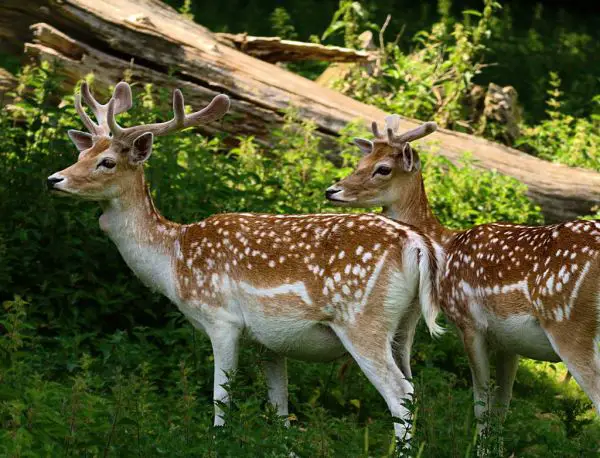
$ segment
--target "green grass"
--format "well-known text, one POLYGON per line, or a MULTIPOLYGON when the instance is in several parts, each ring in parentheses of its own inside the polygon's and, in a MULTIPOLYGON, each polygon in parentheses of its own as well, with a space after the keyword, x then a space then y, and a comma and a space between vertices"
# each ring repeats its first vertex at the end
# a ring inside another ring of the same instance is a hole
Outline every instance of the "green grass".
MULTIPOLYGON (((20 299, 4 305, 9 308, 2 324, 8 332, 2 338, 4 368, 0 380, 0 455, 7 456, 288 456, 292 451, 299 456, 388 456, 394 435, 386 405, 350 358, 327 364, 289 362, 292 427, 286 428, 266 402, 265 380, 260 369, 263 354, 248 341, 243 347, 240 366, 229 388, 234 404, 226 412, 227 426, 215 430, 212 426, 212 359, 209 341, 197 332, 176 312, 170 313, 162 328, 133 327, 129 332, 119 331, 104 335, 75 333, 45 338, 25 314, 30 305, 20 299)), ((567 387, 561 383, 565 371, 562 365, 524 361, 519 369, 512 408, 503 431, 505 449, 521 457, 568 457, 593 456, 599 451, 600 423, 594 416, 590 403, 572 380, 567 387)), ((414 452, 422 449, 422 456, 441 457, 468 456, 472 447, 474 427, 467 366, 453 331, 435 343, 420 328, 415 353, 416 414, 414 452)))

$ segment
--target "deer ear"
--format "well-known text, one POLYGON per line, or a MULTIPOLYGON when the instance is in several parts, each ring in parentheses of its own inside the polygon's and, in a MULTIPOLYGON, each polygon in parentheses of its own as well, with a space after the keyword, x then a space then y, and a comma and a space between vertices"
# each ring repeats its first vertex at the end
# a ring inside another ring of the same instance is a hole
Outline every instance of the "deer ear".
POLYGON ((358 146, 363 154, 368 154, 372 152, 373 147, 373 143, 369 140, 361 138, 355 138, 353 141, 356 146, 358 146))
POLYGON ((69 138, 72 140, 76 147, 80 152, 84 151, 92 147, 93 145, 92 135, 88 133, 76 130, 69 130, 68 133, 69 138))
POLYGON ((152 152, 153 136, 152 132, 146 132, 138 137, 134 140, 133 145, 129 153, 129 159, 132 164, 140 164, 146 161, 150 156, 152 152))
POLYGON ((420 170, 421 165, 420 160, 417 153, 413 150, 409 143, 405 143, 402 147, 402 161, 403 167, 406 172, 411 172, 420 170))

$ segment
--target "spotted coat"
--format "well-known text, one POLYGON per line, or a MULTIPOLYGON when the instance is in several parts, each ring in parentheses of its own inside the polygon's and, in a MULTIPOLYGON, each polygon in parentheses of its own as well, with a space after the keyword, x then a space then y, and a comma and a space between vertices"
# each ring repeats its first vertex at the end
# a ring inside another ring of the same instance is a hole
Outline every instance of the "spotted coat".
POLYGON ((542 322, 567 320, 581 316, 595 323, 596 319, 595 307, 589 308, 590 291, 592 300, 598 293, 597 277, 589 274, 597 272, 600 252, 600 221, 574 221, 548 226, 532 227, 498 223, 481 225, 457 234, 447 246, 448 250, 444 279, 441 284, 442 306, 446 314, 461 327, 472 325, 486 326, 478 321, 480 315, 471 313, 473 304, 484 306, 498 317, 506 318, 514 314, 532 314, 542 322))
MULTIPOLYGON (((419 247, 432 251, 432 243, 416 229, 394 223, 378 215, 367 214, 359 215, 322 214, 312 215, 277 215, 243 213, 215 215, 197 224, 181 226, 180 242, 176 254, 176 275, 180 299, 210 306, 226 303, 225 296, 235 289, 242 293, 263 292, 262 308, 264 313, 274 315, 293 312, 321 321, 335 321, 354 320, 358 313, 382 314, 384 309, 370 309, 367 305, 371 296, 387 282, 390 271, 405 271, 403 249, 416 249, 416 256, 430 256, 427 252, 420 253, 419 247)), ((434 269, 432 275, 438 275, 434 269)))

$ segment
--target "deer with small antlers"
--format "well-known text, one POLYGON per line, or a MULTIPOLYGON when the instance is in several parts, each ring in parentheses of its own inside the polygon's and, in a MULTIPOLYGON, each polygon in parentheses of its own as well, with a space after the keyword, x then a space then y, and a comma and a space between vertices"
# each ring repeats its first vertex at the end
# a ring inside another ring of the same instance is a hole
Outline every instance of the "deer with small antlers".
MULTIPOLYGON (((288 415, 286 357, 327 362, 349 352, 384 398, 393 416, 407 421, 410 414, 402 402, 413 393, 408 356, 401 358, 399 368, 392 355, 392 341, 397 333, 411 337, 422 310, 432 334, 441 331, 436 323, 438 262, 443 262, 443 253, 438 244, 412 227, 372 214, 334 214, 278 215, 243 213, 215 215, 194 224, 180 224, 166 220, 156 209, 145 183, 143 165, 151 154, 154 135, 164 135, 220 118, 229 110, 228 96, 218 94, 206 108, 192 114, 185 114, 183 96, 179 90, 174 91, 173 104, 174 117, 168 122, 122 128, 114 116, 129 109, 132 103, 130 86, 122 82, 117 85, 109 102, 103 106, 94 99, 84 82, 80 93, 95 115, 97 122, 92 121, 83 108, 79 93, 75 99, 77 111, 89 132, 68 131, 80 153, 76 163, 48 177, 48 187, 56 194, 99 202, 103 212, 100 218, 100 227, 114 242, 127 264, 144 283, 168 297, 195 326, 208 334, 214 353, 214 400, 226 402, 229 396, 223 387, 231 371, 236 369, 241 334, 245 333, 267 349, 271 355, 266 364, 269 400, 283 417, 288 415)), ((409 438, 408 422, 397 422, 394 429, 398 438, 409 438)), ((216 403, 214 425, 223 425, 223 413, 216 403)))
POLYGON ((441 309, 459 330, 469 359, 473 381, 476 414, 482 431, 484 414, 492 407, 501 419, 505 417, 511 397, 519 355, 545 361, 563 361, 600 413, 600 357, 597 349, 600 331, 600 221, 575 221, 538 227, 502 223, 484 224, 462 231, 453 231, 442 226, 431 211, 424 187, 419 156, 410 143, 434 132, 438 126, 431 121, 399 136, 395 133, 399 125, 399 116, 386 117, 385 135, 380 135, 376 122, 372 124, 374 141, 358 138, 354 141, 365 155, 353 173, 325 191, 326 197, 337 205, 359 207, 382 206, 385 215, 404 223, 415 225, 443 246, 447 255, 440 286, 441 309), (487 393, 490 381, 490 354, 493 349, 496 359, 496 390, 493 407, 489 405, 487 393))

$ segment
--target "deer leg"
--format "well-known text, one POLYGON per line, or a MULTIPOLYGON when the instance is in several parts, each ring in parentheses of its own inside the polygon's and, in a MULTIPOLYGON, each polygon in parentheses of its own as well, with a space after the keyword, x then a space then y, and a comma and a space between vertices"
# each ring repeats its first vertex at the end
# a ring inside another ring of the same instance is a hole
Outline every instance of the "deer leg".
POLYGON ((224 386, 228 383, 230 374, 237 369, 239 353, 239 349, 240 329, 233 326, 221 326, 217 332, 211 333, 210 338, 213 350, 214 362, 214 385, 213 398, 215 402, 215 409, 214 426, 222 426, 224 422, 223 412, 218 402, 229 404, 229 395, 224 386))
POLYGON ((598 415, 600 415, 600 357, 597 340, 594 336, 595 332, 595 323, 589 322, 584 326, 579 323, 565 321, 553 323, 549 326, 545 326, 545 330, 554 349, 566 365, 569 371, 593 403, 598 415))
POLYGON ((398 440, 407 442, 410 438, 410 411, 403 405, 404 401, 411 399, 413 392, 413 386, 397 366, 392 353, 391 337, 382 332, 368 333, 368 337, 357 329, 348 329, 339 325, 331 325, 332 328, 346 349, 356 361, 363 372, 385 400, 393 417, 398 418, 403 421, 394 424, 395 434, 398 440))
POLYGON ((420 309, 415 306, 414 311, 410 316, 403 317, 401 320, 395 335, 393 345, 394 358, 401 371, 409 380, 412 379, 412 373, 410 361, 411 355, 411 351, 416 329, 420 316, 420 309))
POLYGON ((489 392, 490 378, 489 359, 487 343, 485 337, 480 331, 471 329, 472 330, 463 330, 462 335, 465 348, 469 360, 472 376, 474 400, 474 406, 475 416, 478 422, 478 432, 481 433, 485 425, 484 420, 485 415, 489 410, 489 392))
POLYGON ((270 403, 276 408, 278 415, 286 418, 286 426, 289 426, 288 413, 288 386, 287 365, 285 357, 274 353, 269 353, 264 363, 268 389, 268 395, 270 403))
POLYGON ((503 422, 507 413, 512 395, 512 391, 518 367, 519 357, 517 354, 502 352, 500 350, 496 356, 496 378, 497 388, 495 394, 493 406, 498 418, 503 422))

